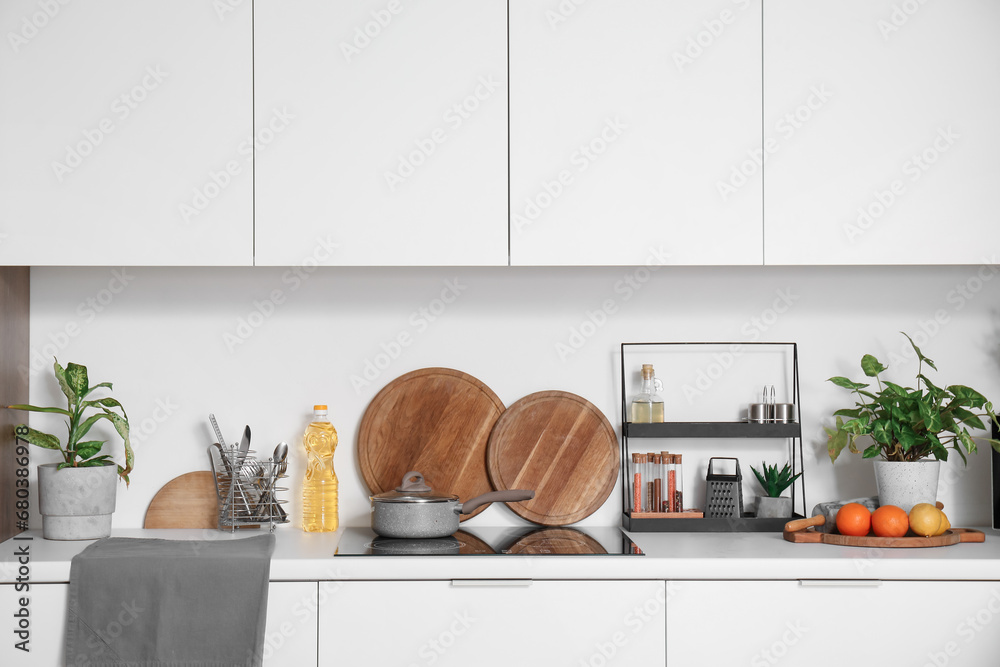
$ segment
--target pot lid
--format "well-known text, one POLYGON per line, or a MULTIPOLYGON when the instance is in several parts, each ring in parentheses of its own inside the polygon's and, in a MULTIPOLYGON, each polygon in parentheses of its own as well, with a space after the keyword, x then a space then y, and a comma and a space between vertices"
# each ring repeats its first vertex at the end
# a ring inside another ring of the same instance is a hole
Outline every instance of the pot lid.
POLYGON ((458 502, 458 496, 437 494, 426 483, 422 474, 416 471, 410 471, 404 475, 401 485, 394 490, 371 496, 372 501, 399 503, 423 503, 446 502, 458 502))

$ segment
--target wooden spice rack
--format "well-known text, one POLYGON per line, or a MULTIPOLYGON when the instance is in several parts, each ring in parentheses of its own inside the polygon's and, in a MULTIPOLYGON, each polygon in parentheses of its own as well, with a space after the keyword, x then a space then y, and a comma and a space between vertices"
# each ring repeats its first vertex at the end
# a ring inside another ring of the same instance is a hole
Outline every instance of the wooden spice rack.
MULTIPOLYGON (((748 342, 740 343, 718 342, 668 342, 664 343, 621 343, 622 447, 622 528, 638 532, 781 532, 790 518, 757 518, 751 515, 738 518, 705 518, 693 512, 669 513, 629 512, 632 491, 629 470, 631 456, 629 439, 662 438, 666 439, 743 438, 771 438, 787 440, 792 473, 803 473, 791 487, 794 514, 792 519, 803 517, 806 511, 801 423, 695 422, 632 423, 624 420, 629 413, 629 393, 626 381, 628 365, 626 359, 627 348, 643 346, 717 346, 721 347, 765 345, 790 347, 793 370, 793 401, 802 415, 799 388, 797 343, 748 342)), ((700 500, 685 505, 699 504, 705 499, 700 500)))

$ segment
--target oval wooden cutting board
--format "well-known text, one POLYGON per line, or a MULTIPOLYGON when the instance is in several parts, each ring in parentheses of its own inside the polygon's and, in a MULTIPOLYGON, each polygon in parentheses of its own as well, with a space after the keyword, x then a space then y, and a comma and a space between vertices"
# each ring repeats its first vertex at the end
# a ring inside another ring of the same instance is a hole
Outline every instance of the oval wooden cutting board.
POLYGON ((618 442, 613 428, 601 411, 581 396, 561 391, 543 391, 526 396, 509 407, 497 421, 492 433, 487 451, 487 471, 496 490, 520 489, 535 490, 534 500, 507 504, 519 516, 540 525, 559 526, 574 523, 592 514, 607 500, 617 480, 620 462, 618 442))
POLYGON ((815 526, 822 526, 825 522, 825 515, 818 515, 811 517, 787 522, 783 532, 783 539, 795 543, 819 543, 843 546, 888 548, 916 548, 948 546, 960 543, 981 543, 985 541, 985 533, 974 529, 952 528, 941 535, 926 537, 919 536, 881 537, 872 535, 862 536, 850 536, 837 533, 824 533, 813 530, 815 526))
MULTIPOLYGON (((457 495, 462 502, 492 490, 486 470, 485 455, 490 433, 499 416, 504 412, 504 405, 491 389, 473 376, 449 368, 427 368, 410 372, 392 381, 378 393, 369 405, 362 419, 358 442, 359 465, 364 480, 372 495, 395 489, 408 471, 420 471, 435 493, 457 495)), ((463 521, 483 511, 488 504, 467 515, 460 516, 463 521)))

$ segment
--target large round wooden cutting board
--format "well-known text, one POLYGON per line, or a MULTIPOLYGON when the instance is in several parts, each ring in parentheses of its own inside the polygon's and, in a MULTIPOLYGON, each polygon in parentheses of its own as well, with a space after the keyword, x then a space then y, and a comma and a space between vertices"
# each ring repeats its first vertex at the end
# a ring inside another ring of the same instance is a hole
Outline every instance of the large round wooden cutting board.
POLYGON ((575 529, 562 527, 549 527, 536 530, 520 538, 506 549, 506 553, 527 555, 558 554, 562 555, 579 554, 607 554, 607 550, 595 539, 575 529))
MULTIPOLYGON (((395 489, 409 470, 422 472, 426 481, 437 494, 456 494, 462 502, 492 490, 485 466, 485 454, 491 430, 504 409, 504 405, 491 389, 476 378, 460 371, 444 368, 425 368, 408 373, 392 381, 375 396, 362 418, 358 443, 359 463, 363 479, 373 495, 395 489)), ((483 511, 488 504, 467 515, 460 516, 463 521, 483 511)))
POLYGON ((496 490, 520 489, 535 490, 533 500, 508 504, 514 512, 523 518, 542 525, 559 526, 574 523, 592 514, 606 501, 616 482, 620 463, 618 442, 613 428, 601 411, 582 397, 562 391, 543 391, 526 396, 510 406, 498 420, 491 435, 487 453, 487 471, 496 490))
POLYGON ((187 473, 173 479, 163 486, 154 496, 147 510, 144 521, 144 528, 210 528, 214 529, 218 527, 218 508, 214 474, 209 471, 197 471, 187 473))

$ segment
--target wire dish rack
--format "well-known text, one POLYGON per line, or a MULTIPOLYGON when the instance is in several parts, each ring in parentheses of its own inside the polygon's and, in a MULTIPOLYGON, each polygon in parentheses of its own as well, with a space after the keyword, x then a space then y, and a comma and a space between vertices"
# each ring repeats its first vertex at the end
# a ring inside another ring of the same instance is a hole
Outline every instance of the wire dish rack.
POLYGON ((279 480, 286 478, 286 461, 261 461, 252 455, 255 450, 242 451, 236 447, 222 447, 213 444, 208 451, 216 484, 218 511, 218 530, 234 532, 238 528, 256 528, 266 524, 272 532, 275 525, 290 522, 282 505, 287 501, 278 497, 278 492, 287 491, 287 487, 278 486, 279 480))

